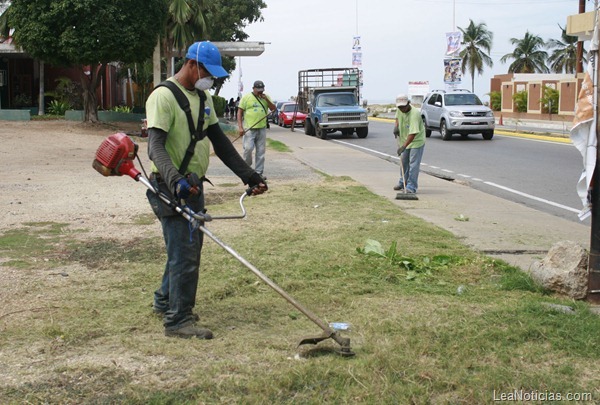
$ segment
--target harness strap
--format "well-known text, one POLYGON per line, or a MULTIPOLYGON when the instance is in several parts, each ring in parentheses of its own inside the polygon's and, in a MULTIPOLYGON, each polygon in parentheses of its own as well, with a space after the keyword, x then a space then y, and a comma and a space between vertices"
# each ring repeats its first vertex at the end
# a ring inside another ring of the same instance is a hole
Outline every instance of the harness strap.
POLYGON ((194 127, 193 119, 189 101, 181 89, 172 81, 166 80, 157 85, 155 89, 162 86, 170 89, 177 101, 180 107, 185 113, 187 118, 191 139, 182 162, 178 171, 181 175, 185 175, 189 163, 194 154, 196 143, 204 138, 207 135, 203 129, 204 125, 204 112, 206 97, 205 91, 196 90, 200 98, 200 104, 197 127, 194 127))

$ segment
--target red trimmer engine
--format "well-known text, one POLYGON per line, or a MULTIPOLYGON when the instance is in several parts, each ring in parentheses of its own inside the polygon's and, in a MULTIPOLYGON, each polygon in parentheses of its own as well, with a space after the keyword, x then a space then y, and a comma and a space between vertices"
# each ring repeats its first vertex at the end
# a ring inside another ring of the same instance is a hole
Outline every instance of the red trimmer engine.
POLYGON ((127 175, 138 181, 141 174, 134 166, 133 161, 137 153, 138 147, 125 133, 115 133, 104 140, 97 150, 95 158, 93 162, 93 168, 104 176, 116 176, 127 175))

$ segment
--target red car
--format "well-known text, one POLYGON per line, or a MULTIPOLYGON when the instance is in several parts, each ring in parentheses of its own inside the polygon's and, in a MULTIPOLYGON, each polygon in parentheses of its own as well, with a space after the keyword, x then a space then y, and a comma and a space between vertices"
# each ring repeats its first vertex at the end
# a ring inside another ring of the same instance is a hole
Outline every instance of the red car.
MULTIPOLYGON (((278 121, 279 126, 288 127, 286 126, 291 126, 294 119, 294 113, 297 107, 296 103, 286 103, 281 106, 279 110, 278 121)), ((306 119, 306 114, 296 110, 295 125, 297 127, 304 127, 304 123, 306 119)))

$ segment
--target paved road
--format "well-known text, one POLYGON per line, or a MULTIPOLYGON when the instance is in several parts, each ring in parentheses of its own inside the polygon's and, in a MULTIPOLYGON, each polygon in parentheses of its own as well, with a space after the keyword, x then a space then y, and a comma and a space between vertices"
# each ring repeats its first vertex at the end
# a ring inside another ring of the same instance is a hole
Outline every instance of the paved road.
MULTIPOLYGON (((471 135, 466 138, 455 136, 452 141, 442 141, 437 131, 428 139, 422 165, 422 171, 443 178, 459 181, 484 192, 532 207, 575 222, 579 222, 577 215, 580 209, 581 203, 575 191, 575 185, 582 169, 581 155, 566 138, 536 137, 538 136, 516 137, 514 133, 498 130, 493 140, 485 142, 480 135, 471 135)), ((369 135, 367 139, 344 138, 339 134, 334 134, 330 137, 332 141, 376 155, 384 159, 395 159, 396 145, 391 134, 392 122, 379 120, 370 122, 369 135)), ((549 129, 540 127, 540 131, 549 129)))

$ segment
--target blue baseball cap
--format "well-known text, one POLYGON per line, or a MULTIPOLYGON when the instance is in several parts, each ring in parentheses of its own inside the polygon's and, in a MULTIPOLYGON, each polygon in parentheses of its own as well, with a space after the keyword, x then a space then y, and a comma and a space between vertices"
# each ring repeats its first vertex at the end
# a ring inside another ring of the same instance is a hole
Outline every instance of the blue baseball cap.
POLYGON ((217 47, 209 41, 205 41, 201 42, 197 42, 191 45, 187 51, 186 58, 189 59, 194 60, 202 64, 211 75, 218 78, 228 77, 229 75, 226 70, 222 66, 222 62, 221 55, 217 47))

